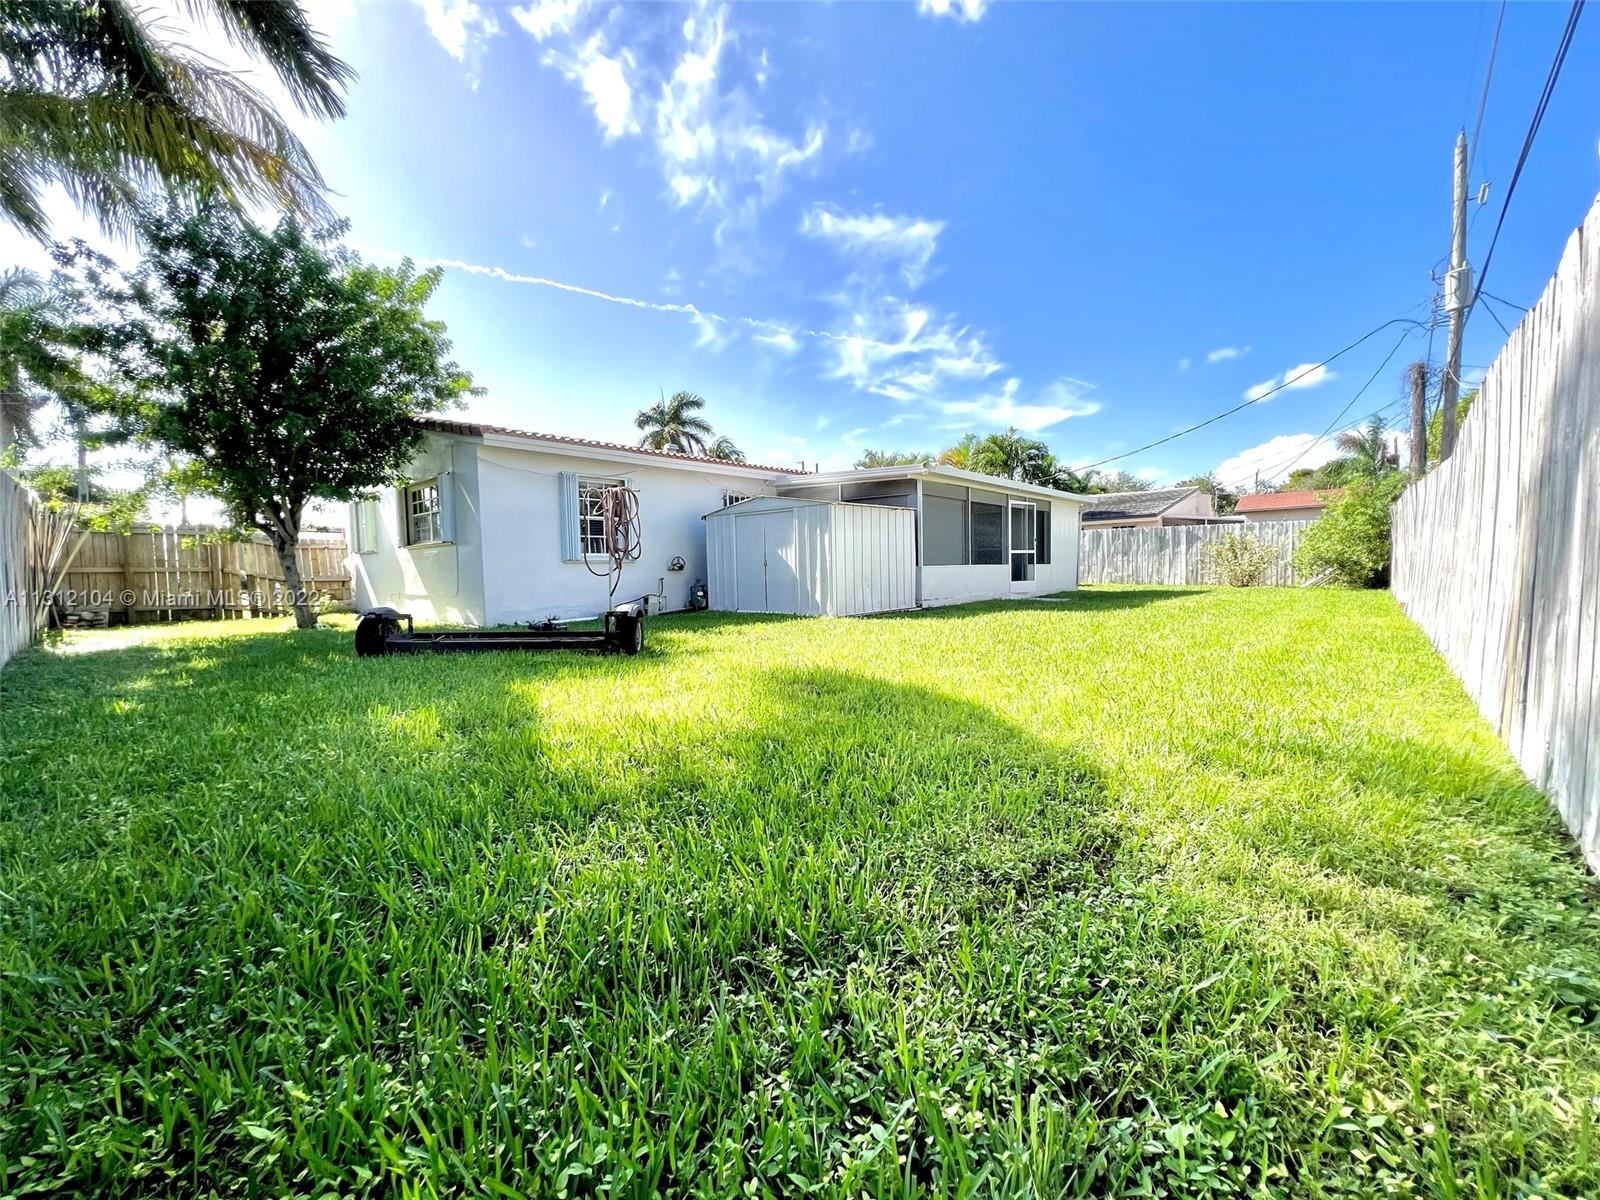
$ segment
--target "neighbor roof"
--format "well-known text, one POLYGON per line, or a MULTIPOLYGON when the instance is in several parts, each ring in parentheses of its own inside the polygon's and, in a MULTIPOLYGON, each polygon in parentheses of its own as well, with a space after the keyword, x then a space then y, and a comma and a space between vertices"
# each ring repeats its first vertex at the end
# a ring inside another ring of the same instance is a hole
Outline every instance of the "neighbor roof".
POLYGON ((418 423, 427 430, 476 438, 491 436, 507 437, 545 444, 558 448, 584 448, 631 454, 676 463, 693 463, 738 469, 754 473, 769 473, 799 476, 808 474, 800 469, 738 462, 706 456, 659 450, 611 442, 529 431, 484 424, 455 421, 438 418, 424 418, 418 423))
POLYGON ((1328 501, 1342 494, 1342 489, 1326 489, 1322 490, 1303 490, 1249 495, 1239 498, 1235 512, 1269 511, 1295 508, 1324 507, 1328 501))
POLYGON ((1084 512, 1081 519, 1085 522, 1147 518, 1159 516, 1183 500, 1200 491, 1198 486, 1166 489, 1095 494, 1087 498, 1091 506, 1084 512))

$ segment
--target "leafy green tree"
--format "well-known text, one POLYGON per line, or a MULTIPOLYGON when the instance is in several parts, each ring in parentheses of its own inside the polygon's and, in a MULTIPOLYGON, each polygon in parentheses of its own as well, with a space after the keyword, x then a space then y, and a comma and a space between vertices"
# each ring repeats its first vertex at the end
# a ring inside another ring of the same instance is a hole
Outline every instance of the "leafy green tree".
MULTIPOLYGON (((40 194, 51 183, 60 183, 76 203, 108 229, 132 229, 140 202, 161 194, 191 198, 218 192, 234 204, 265 203, 305 215, 322 213, 324 183, 304 147, 263 96, 201 55, 164 42, 155 16, 131 0, 0 0, 0 215, 41 240, 49 234, 40 194)), ((190 10, 217 23, 231 40, 269 65, 305 112, 332 117, 344 114, 343 89, 354 73, 321 42, 296 0, 190 0, 190 10)))
POLYGON ((1092 484, 1092 491, 1098 493, 1134 492, 1151 490, 1154 486, 1153 482, 1119 469, 1118 471, 1097 475, 1092 484))
POLYGON ((37 424, 38 413, 51 401, 71 402, 87 383, 71 344, 73 330, 66 298, 32 271, 16 269, 0 273, 0 456, 11 450, 19 452, 38 445, 42 436, 37 424))
POLYGON ((719 436, 710 446, 707 453, 711 458, 729 462, 741 463, 746 461, 746 454, 727 436, 719 436))
POLYGON ((936 456, 927 452, 907 452, 888 450, 867 450, 858 458, 854 464, 857 469, 868 469, 878 467, 913 465, 925 465, 934 462, 936 456))
POLYGON ((939 454, 937 460, 940 464, 966 470, 975 469, 972 465, 980 439, 977 434, 968 432, 956 443, 939 454))
POLYGON ((234 525, 266 532, 281 562, 300 628, 315 624, 294 556, 305 508, 312 500, 347 501, 398 479, 423 435, 417 418, 439 412, 474 390, 470 377, 451 360, 444 325, 423 312, 442 278, 439 270, 420 272, 408 261, 391 270, 372 266, 334 244, 341 227, 310 234, 292 217, 265 232, 218 202, 191 214, 174 209, 140 220, 147 257, 127 274, 100 257, 79 253, 80 294, 99 319, 89 347, 114 365, 129 392, 99 410, 116 432, 199 468, 197 484, 222 501, 234 525))
MULTIPOLYGON (((1442 438, 1442 410, 1436 409, 1428 419, 1426 438, 1426 451, 1427 461, 1430 468, 1438 463, 1442 438)), ((1479 396, 1479 389, 1474 389, 1459 397, 1457 412, 1457 420, 1458 436, 1468 412, 1479 396)))
POLYGON ((1214 473, 1205 473, 1192 476, 1177 482, 1174 486, 1180 488, 1197 487, 1212 498, 1214 511, 1219 515, 1229 515, 1235 511, 1239 498, 1238 494, 1223 486, 1214 473))
POLYGON ((634 425, 644 433, 639 442, 640 446, 656 450, 668 450, 689 454, 704 454, 713 433, 711 425, 700 415, 705 407, 704 399, 692 392, 678 391, 637 414, 634 425))
POLYGON ((1302 578, 1315 578, 1327 572, 1332 581, 1347 587, 1387 587, 1391 549, 1392 506, 1406 485, 1406 476, 1397 470, 1372 481, 1358 481, 1328 503, 1321 518, 1308 529, 1294 560, 1302 578))
POLYGON ((968 469, 994 476, 1048 486, 1055 486, 1059 469, 1053 455, 1042 441, 1024 436, 1014 427, 1000 433, 992 434, 978 441, 971 451, 968 469))
POLYGON ((146 508, 149 496, 148 488, 119 489, 103 483, 101 467, 91 466, 86 467, 87 497, 79 499, 80 473, 77 466, 54 463, 17 467, 13 473, 22 483, 40 496, 47 508, 55 512, 70 513, 79 524, 95 531, 128 533, 147 518, 146 508))
POLYGON ((1398 456, 1389 443, 1389 431, 1382 415, 1373 415, 1362 429, 1343 432, 1334 443, 1343 452, 1337 474, 1342 482, 1374 481, 1391 472, 1399 469, 1398 456))

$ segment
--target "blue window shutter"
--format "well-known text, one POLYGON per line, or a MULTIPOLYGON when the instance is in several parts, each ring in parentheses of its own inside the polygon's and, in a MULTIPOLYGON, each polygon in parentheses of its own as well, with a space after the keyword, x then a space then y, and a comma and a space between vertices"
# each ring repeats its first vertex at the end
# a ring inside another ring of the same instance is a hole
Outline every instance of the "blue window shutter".
POLYGON ((562 560, 569 562, 579 561, 581 557, 579 541, 578 494, 577 474, 573 472, 560 472, 559 477, 559 500, 558 509, 560 525, 560 544, 562 560))
POLYGON ((439 537, 442 542, 455 542, 455 499, 453 481, 453 472, 443 471, 437 475, 437 484, 439 503, 439 537))

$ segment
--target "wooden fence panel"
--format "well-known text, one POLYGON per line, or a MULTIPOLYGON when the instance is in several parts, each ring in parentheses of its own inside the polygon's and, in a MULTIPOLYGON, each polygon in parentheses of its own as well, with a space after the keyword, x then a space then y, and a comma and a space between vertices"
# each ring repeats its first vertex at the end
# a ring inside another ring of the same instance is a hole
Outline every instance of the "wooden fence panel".
POLYGON ((47 612, 44 600, 53 588, 52 569, 68 549, 72 532, 39 501, 37 496, 4 471, 0 471, 0 666, 32 642, 47 612))
POLYGON ((1600 229, 1600 199, 1569 240, 1556 273, 1490 368, 1451 459, 1406 490, 1395 509, 1393 591, 1410 616, 1421 626, 1509 747, 1528 778, 1548 794, 1594 870, 1600 871, 1600 512, 1600 229))
MULTIPOLYGON (((280 614, 287 611, 282 568, 264 535, 244 542, 215 541, 215 530, 196 526, 170 529, 146 529, 127 535, 105 532, 88 533, 58 587, 58 611, 67 618, 90 622, 167 620, 201 616, 222 618, 280 614)), ((340 602, 351 599, 350 579, 342 564, 347 551, 342 535, 309 534, 303 540, 297 553, 305 587, 340 602)))
POLYGON ((1245 533, 1275 550, 1277 556, 1264 581, 1269 586, 1294 586, 1300 582, 1293 566, 1293 556, 1313 520, 1256 522, 1245 524, 1084 529, 1081 536, 1080 583, 1190 585, 1210 583, 1204 547, 1233 533, 1245 533))

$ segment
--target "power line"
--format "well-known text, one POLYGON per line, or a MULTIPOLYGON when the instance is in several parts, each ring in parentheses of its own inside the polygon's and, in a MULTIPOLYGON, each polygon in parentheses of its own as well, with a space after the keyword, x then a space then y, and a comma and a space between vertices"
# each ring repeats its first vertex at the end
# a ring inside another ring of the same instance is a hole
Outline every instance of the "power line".
POLYGON ((1573 0, 1565 26, 1506 191, 1493 235, 1481 269, 1469 310, 1483 293, 1483 283, 1487 277, 1492 259, 1514 193, 1549 105, 1557 81, 1572 41, 1579 18, 1584 8, 1585 0, 1573 0))
POLYGON ((1507 307, 1512 308, 1524 313, 1529 311, 1528 307, 1507 300, 1495 294, 1485 291, 1481 294, 1487 298, 1497 302, 1507 307))
POLYGON ((1075 469, 1081 471, 1091 470, 1138 454, 1199 430, 1248 407, 1255 405, 1332 363, 1384 330, 1397 324, 1405 324, 1418 328, 1427 328, 1423 323, 1409 318, 1399 317, 1382 323, 1320 362, 1306 366, 1296 374, 1276 384, 1271 388, 1205 420, 1139 447, 1075 469))
POLYGON ((1489 302, 1489 297, 1485 293, 1484 300, 1484 306, 1486 311, 1509 340, 1511 336, 1511 333, 1495 312, 1493 307, 1489 302))
POLYGON ((1382 373, 1407 339, 1415 333, 1416 329, 1406 329, 1373 373, 1315 439, 1304 447, 1289 461, 1275 468, 1266 475, 1268 479, 1290 472, 1313 448, 1321 443, 1355 405, 1382 373))
POLYGON ((1477 154, 1479 138, 1484 120, 1506 8, 1506 0, 1501 0, 1499 11, 1489 51, 1469 153, 1469 177, 1477 154))

